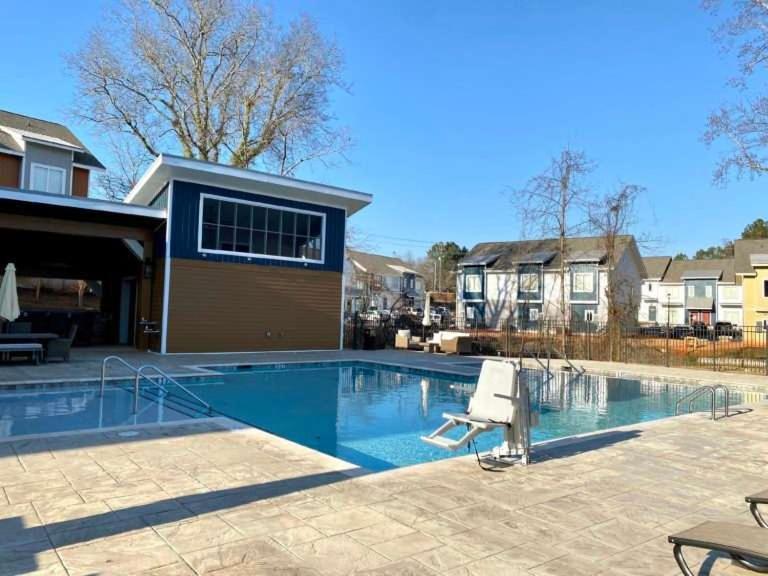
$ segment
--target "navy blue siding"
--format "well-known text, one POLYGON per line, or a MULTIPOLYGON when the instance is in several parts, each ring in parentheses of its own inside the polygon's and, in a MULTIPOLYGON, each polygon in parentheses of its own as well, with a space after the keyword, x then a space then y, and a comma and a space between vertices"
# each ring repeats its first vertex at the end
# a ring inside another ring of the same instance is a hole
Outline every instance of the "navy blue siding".
POLYGON ((174 181, 171 205, 171 257, 176 258, 203 260, 218 262, 290 267, 341 272, 343 271, 345 237, 345 213, 343 209, 295 201, 269 196, 237 191, 183 181, 174 181), (325 257, 325 264, 296 261, 277 260, 266 257, 246 257, 234 255, 205 254, 198 252, 199 213, 200 198, 201 193, 206 193, 229 198, 269 204, 279 207, 294 208, 322 213, 326 214, 325 257))
POLYGON ((598 269, 596 264, 582 263, 577 263, 570 266, 570 279, 571 283, 570 298, 571 302, 586 302, 590 303, 598 301, 598 269), (574 291, 574 277, 576 273, 588 273, 592 274, 593 288, 592 292, 578 292, 574 291))

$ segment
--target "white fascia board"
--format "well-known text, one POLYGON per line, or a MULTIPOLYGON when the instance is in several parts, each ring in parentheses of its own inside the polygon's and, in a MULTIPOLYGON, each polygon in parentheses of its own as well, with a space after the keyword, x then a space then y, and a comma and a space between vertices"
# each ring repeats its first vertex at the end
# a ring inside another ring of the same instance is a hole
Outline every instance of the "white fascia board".
POLYGON ((372 202, 372 195, 342 188, 251 170, 170 155, 162 154, 156 158, 125 199, 125 203, 140 204, 148 204, 158 191, 170 180, 184 181, 219 187, 225 189, 247 192, 325 206, 337 207, 346 209, 347 215, 351 215, 372 202))
POLYGON ((75 197, 71 196, 18 189, 0 188, 0 199, 11 200, 36 204, 84 209, 94 211, 139 216, 160 219, 166 219, 166 209, 132 205, 128 205, 118 202, 75 197))

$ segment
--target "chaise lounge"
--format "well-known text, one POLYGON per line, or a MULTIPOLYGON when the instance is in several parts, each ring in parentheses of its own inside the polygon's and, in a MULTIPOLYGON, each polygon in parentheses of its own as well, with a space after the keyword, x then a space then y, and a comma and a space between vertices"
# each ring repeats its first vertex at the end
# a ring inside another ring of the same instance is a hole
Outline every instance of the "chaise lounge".
POLYGON ((768 573, 768 534, 765 530, 768 526, 757 507, 768 504, 768 490, 744 498, 750 504, 750 510, 760 527, 748 526, 734 523, 709 521, 679 533, 669 536, 668 541, 674 545, 673 553, 679 568, 684 576, 694 576, 684 557, 682 549, 686 546, 719 552, 728 556, 738 565, 748 570, 760 573, 768 573))

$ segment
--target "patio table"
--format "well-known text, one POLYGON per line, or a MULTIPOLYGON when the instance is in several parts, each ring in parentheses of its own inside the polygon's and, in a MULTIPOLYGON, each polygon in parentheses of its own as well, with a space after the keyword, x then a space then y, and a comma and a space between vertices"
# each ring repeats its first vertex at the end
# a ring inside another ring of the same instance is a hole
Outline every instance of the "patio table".
POLYGON ((49 341, 60 338, 59 334, 53 333, 0 333, 0 344, 7 343, 34 343, 36 342, 42 344, 46 352, 43 356, 44 362, 47 351, 47 345, 49 341))

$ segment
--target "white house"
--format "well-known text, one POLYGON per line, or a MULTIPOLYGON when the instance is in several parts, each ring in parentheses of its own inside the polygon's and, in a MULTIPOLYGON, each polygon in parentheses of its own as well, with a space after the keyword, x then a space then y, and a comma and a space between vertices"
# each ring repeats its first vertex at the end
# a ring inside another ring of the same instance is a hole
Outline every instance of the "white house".
POLYGON ((643 263, 633 236, 617 237, 613 271, 609 270, 608 257, 604 239, 599 237, 568 238, 566 242, 564 258, 566 270, 565 282, 566 310, 561 312, 561 288, 560 276, 561 258, 558 239, 482 243, 475 246, 459 264, 457 279, 457 322, 463 326, 476 325, 497 328, 510 323, 520 329, 535 328, 540 320, 565 321, 574 324, 589 324, 606 321, 608 314, 608 288, 613 286, 617 304, 633 314, 638 303, 642 278, 645 274, 643 263))
POLYGON ((644 257, 643 260, 646 272, 646 276, 642 283, 640 305, 638 311, 638 319, 641 324, 656 324, 666 321, 662 318, 659 301, 659 296, 660 284, 673 258, 666 256, 659 257, 644 257))
POLYGON ((382 310, 389 310, 407 306, 423 307, 425 295, 425 282, 421 274, 399 258, 351 250, 347 250, 344 272, 345 280, 345 309, 347 313, 361 312, 372 307, 382 310))

